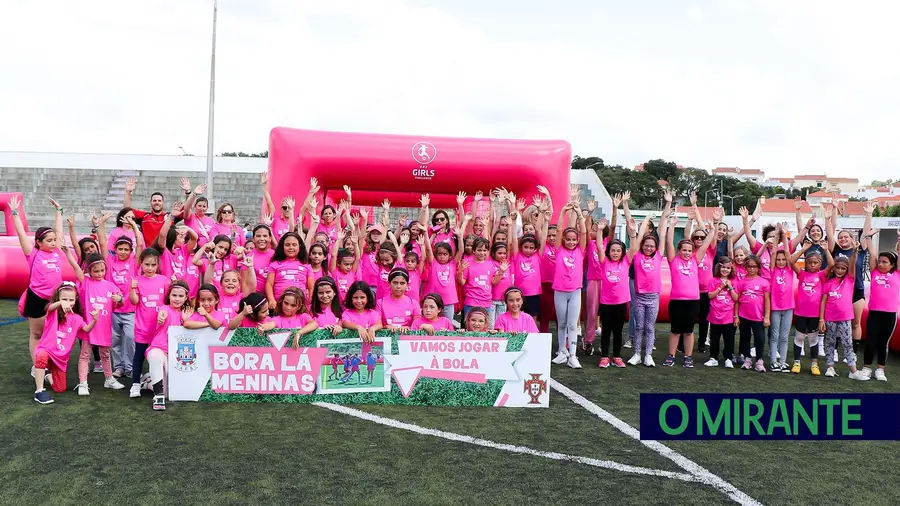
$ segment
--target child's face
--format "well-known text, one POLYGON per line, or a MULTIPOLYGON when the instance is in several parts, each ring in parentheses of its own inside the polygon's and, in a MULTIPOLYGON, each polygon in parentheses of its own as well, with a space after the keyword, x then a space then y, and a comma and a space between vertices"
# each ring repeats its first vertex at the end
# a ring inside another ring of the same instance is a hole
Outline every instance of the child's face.
POLYGON ((211 314, 215 309, 218 301, 216 296, 212 293, 206 290, 198 292, 198 305, 203 308, 206 312, 211 314))
POLYGON ((745 265, 747 276, 752 278, 758 275, 760 267, 756 261, 747 261, 745 265))
POLYGON ((59 291, 59 299, 60 301, 69 303, 70 305, 75 303, 77 296, 75 291, 71 289, 63 289, 59 291))
POLYGON ((368 302, 368 296, 363 291, 359 290, 352 294, 352 302, 355 309, 360 311, 364 310, 368 302))
POLYGON ((481 244, 475 249, 474 253, 476 261, 481 262, 487 259, 489 253, 489 249, 485 244, 481 244))
POLYGON ((508 241, 508 236, 505 232, 497 231, 499 232, 495 235, 494 242, 499 243, 506 244, 508 241))
POLYGON ((331 286, 326 284, 320 284, 317 288, 317 292, 316 294, 321 305, 324 307, 330 306, 335 297, 335 293, 331 286))
POLYGON ((512 291, 506 298, 507 309, 511 314, 516 314, 520 311, 523 304, 523 298, 521 293, 516 291, 512 291))
POLYGON ((507 216, 503 216, 500 220, 498 228, 498 230, 505 232, 509 231, 509 219, 507 216))
POLYGON ((687 243, 681 245, 679 251, 679 255, 685 260, 689 260, 693 253, 693 246, 687 243))
POLYGON ((530 223, 523 225, 523 234, 527 234, 536 235, 536 229, 534 225, 535 224, 530 223))
POLYGON ((570 231, 565 234, 564 239, 564 244, 565 248, 570 250, 575 249, 578 245, 578 235, 575 231, 570 231))
POLYGON ((558 234, 558 229, 556 228, 552 228, 548 230, 548 235, 547 237, 549 242, 555 242, 556 239, 558 234))
POLYGON ((464 246, 465 247, 464 252, 467 255, 471 255, 475 252, 473 252, 474 238, 469 238, 465 239, 464 246))
POLYGON ((423 301, 422 306, 422 313, 424 318, 429 320, 433 320, 439 317, 439 310, 437 304, 430 298, 423 301))
POLYGON ((222 275, 221 284, 224 292, 228 295, 233 295, 237 293, 240 281, 236 272, 230 271, 222 275))
POLYGON ((268 229, 264 228, 260 228, 254 233, 253 237, 253 241, 255 246, 258 250, 262 251, 267 249, 270 243, 271 239, 268 229))
POLYGON ((43 238, 38 242, 39 249, 43 251, 51 251, 57 248, 58 241, 55 233, 51 231, 44 234, 43 238))
POLYGON ((320 243, 323 244, 328 244, 330 243, 330 239, 328 235, 324 233, 320 232, 314 236, 314 242, 320 243))
POLYGON ((522 252, 525 256, 529 256, 533 255, 536 251, 536 246, 531 242, 527 242, 522 245, 521 250, 522 252))
POLYGON ((504 247, 500 247, 495 251, 494 255, 494 259, 498 262, 503 262, 507 260, 508 256, 508 252, 506 248, 504 247))
POLYGON ((335 212, 330 208, 327 208, 323 210, 322 215, 322 219, 324 222, 329 224, 334 220, 335 216, 335 212))
POLYGON ((321 265, 325 257, 323 250, 319 247, 315 247, 309 254, 309 260, 311 265, 321 265))
POLYGON ((473 233, 480 236, 483 234, 485 226, 484 221, 480 218, 476 218, 474 223, 473 226, 473 233))
POLYGON ((159 262, 159 258, 155 256, 148 256, 141 262, 141 266, 144 274, 148 276, 156 274, 158 268, 159 262))
POLYGON ((125 261, 131 256, 132 250, 131 246, 125 244, 121 244, 115 247, 117 258, 121 261, 125 261))
POLYGON ((781 268, 783 268, 787 266, 787 259, 785 253, 781 252, 780 252, 776 254, 775 263, 776 267, 781 268))
POLYGON ((482 332, 486 331, 487 323, 485 316, 481 313, 471 313, 467 321, 467 330, 473 332, 482 332))
POLYGON ((891 269, 891 264, 888 258, 883 256, 879 256, 877 262, 877 269, 882 273, 888 273, 891 269))
POLYGON ((354 257, 343 257, 339 265, 343 273, 349 273, 352 269, 354 261, 354 257))
POLYGON ((618 244, 615 244, 610 247, 609 254, 610 259, 614 262, 619 262, 623 255, 622 246, 618 244))
POLYGON ((449 262, 451 257, 450 252, 443 248, 437 250, 435 254, 437 259, 440 264, 445 264, 449 262))
POLYGON ((284 242, 284 248, 285 254, 287 258, 296 259, 299 254, 300 246, 299 242, 296 237, 291 236, 286 238, 284 242))
POLYGON ((731 275, 733 268, 732 264, 730 263, 723 263, 720 267, 720 272, 722 277, 727 277, 731 275))
POLYGON ((644 255, 649 257, 655 255, 657 248, 656 243, 651 239, 645 239, 642 243, 641 250, 644 255))
POLYGON ((805 259, 805 268, 807 272, 813 273, 817 272, 821 269, 822 261, 820 255, 815 255, 809 256, 805 259))
POLYGON ((215 256, 219 259, 223 259, 230 251, 231 244, 227 241, 221 241, 216 243, 214 251, 215 256))
POLYGON ((412 271, 418 268, 418 263, 417 258, 409 256, 411 257, 406 257, 404 261, 405 267, 408 271, 412 271))
POLYGON ((171 290, 169 296, 170 306, 175 309, 181 309, 184 305, 187 300, 188 296, 187 292, 181 287, 176 287, 171 290))
POLYGON ((808 234, 810 239, 816 242, 820 241, 823 237, 823 233, 821 227, 817 225, 810 228, 808 234))
POLYGON ((261 321, 268 317, 269 310, 269 306, 266 300, 255 312, 254 316, 257 321, 261 321))
POLYGON ((83 244, 82 251, 83 256, 85 257, 91 254, 98 253, 98 248, 96 244, 92 241, 88 241, 83 244))
POLYGON ((836 277, 843 277, 847 274, 848 270, 848 263, 841 261, 834 264, 833 271, 836 277))
POLYGON ((289 317, 296 315, 299 309, 299 301, 297 295, 285 295, 283 299, 282 306, 282 312, 284 316, 289 317))
POLYGON ((100 280, 105 277, 106 269, 106 264, 102 262, 98 262, 100 263, 93 264, 90 269, 90 275, 93 280, 100 280))
POLYGON ((742 248, 734 251, 734 260, 737 265, 744 265, 747 259, 747 255, 746 251, 742 248))
POLYGON ((405 294, 408 288, 408 282, 401 276, 396 276, 390 281, 392 296, 399 297, 405 294))
POLYGON ((392 268, 395 262, 392 254, 386 251, 379 251, 378 257, 379 263, 382 267, 387 268, 392 268))

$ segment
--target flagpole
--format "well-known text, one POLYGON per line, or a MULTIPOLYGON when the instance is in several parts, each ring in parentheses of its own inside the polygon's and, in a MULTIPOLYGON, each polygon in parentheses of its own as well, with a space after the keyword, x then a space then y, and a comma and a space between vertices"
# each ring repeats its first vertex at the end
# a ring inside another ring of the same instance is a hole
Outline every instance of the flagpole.
POLYGON ((214 0, 213 24, 210 79, 208 123, 207 157, 206 162, 207 180, 206 178, 207 190, 207 195, 211 208, 214 204, 213 166, 214 158, 214 112, 215 90, 215 68, 216 46, 217 6, 217 0, 214 0))

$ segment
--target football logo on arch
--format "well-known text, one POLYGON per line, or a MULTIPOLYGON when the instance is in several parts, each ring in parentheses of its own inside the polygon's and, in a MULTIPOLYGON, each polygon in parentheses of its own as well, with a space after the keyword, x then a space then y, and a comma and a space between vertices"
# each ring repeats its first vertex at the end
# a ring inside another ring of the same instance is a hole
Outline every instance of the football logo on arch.
POLYGON ((432 168, 428 168, 428 165, 435 160, 437 153, 436 147, 431 142, 419 142, 414 144, 411 153, 414 160, 419 164, 418 167, 413 169, 412 173, 415 179, 420 180, 428 180, 432 179, 436 171, 432 168))

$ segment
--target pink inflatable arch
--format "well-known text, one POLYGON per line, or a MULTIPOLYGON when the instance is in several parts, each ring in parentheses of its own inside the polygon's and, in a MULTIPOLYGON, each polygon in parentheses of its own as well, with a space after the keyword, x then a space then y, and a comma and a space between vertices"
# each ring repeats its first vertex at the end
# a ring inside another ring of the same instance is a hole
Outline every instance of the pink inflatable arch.
POLYGON ((276 127, 271 131, 269 147, 269 188, 276 202, 288 194, 300 199, 308 194, 310 177, 316 177, 326 196, 319 199, 320 207, 326 202, 333 203, 345 197, 343 185, 351 185, 354 205, 377 206, 387 197, 394 207, 418 207, 421 193, 430 193, 432 208, 456 208, 456 192, 464 191, 471 195, 480 190, 486 194, 494 188, 502 186, 530 202, 537 185, 546 185, 555 203, 556 212, 568 199, 570 177, 571 147, 566 141, 505 140, 327 132, 276 127))

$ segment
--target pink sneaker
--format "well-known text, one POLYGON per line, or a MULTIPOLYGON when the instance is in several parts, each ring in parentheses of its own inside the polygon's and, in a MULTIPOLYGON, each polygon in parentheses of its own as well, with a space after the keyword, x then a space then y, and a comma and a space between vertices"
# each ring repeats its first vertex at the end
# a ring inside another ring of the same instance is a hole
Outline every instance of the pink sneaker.
POLYGON ((613 363, 616 367, 621 368, 625 368, 626 366, 625 362, 619 357, 616 357, 613 359, 613 363))
POLYGON ((766 372, 766 369, 764 365, 764 362, 761 358, 759 361, 758 359, 756 363, 755 370, 758 372, 766 372))
POLYGON ((610 363, 610 359, 606 357, 602 357, 599 363, 599 367, 604 369, 609 367, 610 363))

